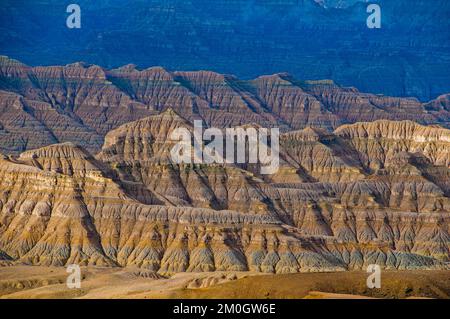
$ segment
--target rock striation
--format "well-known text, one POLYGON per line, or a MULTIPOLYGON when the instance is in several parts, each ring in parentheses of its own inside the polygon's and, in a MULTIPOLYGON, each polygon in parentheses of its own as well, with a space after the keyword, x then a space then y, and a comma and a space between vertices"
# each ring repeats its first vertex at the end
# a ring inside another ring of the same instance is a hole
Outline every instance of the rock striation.
POLYGON ((18 156, 0 156, 0 258, 6 262, 59 266, 72 263, 103 266, 135 266, 164 275, 187 271, 256 271, 272 273, 360 270, 370 264, 378 264, 387 269, 447 269, 450 258, 450 167, 449 163, 450 131, 439 127, 422 125, 408 121, 381 121, 344 125, 331 132, 324 129, 310 127, 282 134, 280 141, 281 169, 273 176, 262 177, 251 167, 221 164, 207 165, 174 164, 167 153, 174 144, 168 138, 175 128, 192 129, 191 123, 171 108, 162 113, 124 124, 107 133, 101 150, 95 157, 83 148, 72 143, 55 144, 23 152, 18 156))
POLYGON ((56 143, 71 142, 81 146, 92 153, 98 153, 108 132, 124 124, 157 114, 171 108, 190 122, 197 119, 209 126, 222 128, 252 124, 268 127, 278 127, 284 132, 311 127, 325 129, 330 132, 342 125, 365 121, 388 120, 408 120, 423 124, 449 127, 450 119, 448 94, 423 104, 414 98, 396 98, 359 92, 356 88, 344 88, 331 81, 300 81, 287 74, 281 73, 245 81, 233 76, 208 71, 188 72, 170 72, 158 66, 138 71, 133 64, 110 70, 83 63, 75 63, 63 66, 31 67, 3 56, 0 61, 0 152, 17 155, 24 151, 56 143))

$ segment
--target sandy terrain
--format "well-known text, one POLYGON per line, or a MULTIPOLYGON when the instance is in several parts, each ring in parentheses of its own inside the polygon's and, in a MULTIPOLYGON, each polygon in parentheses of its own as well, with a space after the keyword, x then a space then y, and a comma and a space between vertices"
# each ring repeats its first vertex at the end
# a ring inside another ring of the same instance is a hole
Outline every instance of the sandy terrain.
POLYGON ((0 267, 0 298, 332 298, 336 299, 361 298, 450 298, 450 271, 386 271, 382 273, 382 288, 371 290, 366 287, 367 274, 363 272, 317 273, 307 273, 280 275, 268 275, 248 272, 180 273, 168 278, 163 278, 152 273, 137 269, 101 268, 82 268, 82 281, 80 289, 69 289, 66 285, 67 274, 64 268, 55 267, 12 266, 8 267, 0 267))

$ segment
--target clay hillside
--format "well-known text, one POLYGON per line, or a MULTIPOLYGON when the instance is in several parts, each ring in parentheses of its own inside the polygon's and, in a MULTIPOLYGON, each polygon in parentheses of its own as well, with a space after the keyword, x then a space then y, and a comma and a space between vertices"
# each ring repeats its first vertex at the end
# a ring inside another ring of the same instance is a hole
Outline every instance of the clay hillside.
POLYGON ((99 152, 107 133, 123 124, 156 114, 170 108, 188 120, 201 119, 208 125, 220 128, 255 123, 265 127, 280 127, 284 132, 311 127, 323 128, 330 132, 344 124, 382 119, 399 121, 410 120, 426 125, 438 124, 444 127, 450 127, 450 95, 445 95, 427 103, 420 103, 416 98, 398 98, 362 93, 356 89, 341 87, 331 81, 300 81, 287 74, 276 74, 245 81, 232 76, 205 71, 193 72, 170 72, 160 67, 138 71, 132 64, 113 70, 107 70, 95 65, 76 63, 64 66, 31 67, 6 57, 0 57, 0 152, 18 155, 24 151, 60 142, 72 142, 93 153, 99 152))
POLYGON ((265 76, 249 81, 210 72, 169 72, 159 67, 140 71, 131 66, 110 70, 78 63, 62 67, 31 67, 3 57, 0 64, 0 202, 0 264, 62 265, 135 266, 163 275, 187 271, 249 271, 283 273, 358 270, 375 263, 389 269, 448 269, 450 258, 450 161, 449 96, 423 104, 414 99, 394 98, 361 93, 352 88, 343 88, 329 81, 300 82, 285 74, 265 76), (252 123, 266 127, 281 127, 279 171, 272 175, 259 175, 259 170, 249 165, 223 165, 175 164, 169 155, 173 142, 167 138, 177 127, 192 130, 192 120, 199 118, 209 126, 228 127, 252 123))

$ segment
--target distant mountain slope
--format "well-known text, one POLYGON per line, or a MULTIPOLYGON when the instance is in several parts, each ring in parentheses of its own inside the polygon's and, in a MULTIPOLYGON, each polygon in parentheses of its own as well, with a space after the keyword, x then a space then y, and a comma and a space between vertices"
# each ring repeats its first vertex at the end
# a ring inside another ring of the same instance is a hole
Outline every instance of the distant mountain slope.
POLYGON ((413 98, 395 98, 359 92, 356 88, 341 87, 329 80, 317 81, 300 81, 285 73, 259 77, 253 80, 243 81, 234 76, 207 71, 191 72, 171 72, 157 66, 139 72, 132 64, 111 71, 95 65, 75 63, 64 66, 31 67, 6 57, 0 57, 0 151, 7 154, 17 154, 23 151, 55 143, 70 142, 81 145, 91 152, 97 152, 102 145, 104 136, 111 130, 121 125, 171 108, 190 121, 201 118, 207 125, 221 128, 254 123, 266 127, 278 127, 283 131, 296 130, 311 126, 331 131, 342 124, 383 119, 392 120, 409 120, 425 124, 437 124, 448 127, 450 122, 449 95, 440 96, 437 100, 424 104, 413 98))
POLYGON ((358 2, 368 2, 368 0, 314 0, 314 1, 323 6, 327 8, 346 8, 358 2))
POLYGON ((177 70, 211 70, 221 73, 235 74, 241 78, 248 79, 264 74, 287 72, 298 78, 318 79, 327 78, 346 86, 355 86, 363 91, 394 96, 414 96, 425 102, 450 91, 450 2, 446 0, 379 0, 382 10, 382 29, 370 30, 366 27, 367 3, 347 0, 321 0, 327 8, 312 0, 198 0, 194 1, 170 0, 125 1, 121 0, 80 0, 76 2, 82 9, 82 29, 70 30, 65 25, 67 3, 56 0, 37 1, 3 0, 0 9, 0 53, 15 57, 31 65, 51 65, 82 61, 112 68, 118 67, 132 61, 142 68, 158 65, 177 70))

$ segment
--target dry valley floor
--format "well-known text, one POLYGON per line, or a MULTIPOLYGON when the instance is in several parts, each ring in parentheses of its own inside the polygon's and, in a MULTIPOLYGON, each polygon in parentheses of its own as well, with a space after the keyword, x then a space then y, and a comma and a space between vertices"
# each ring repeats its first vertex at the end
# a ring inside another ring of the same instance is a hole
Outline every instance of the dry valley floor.
POLYGON ((247 272, 226 272, 182 273, 166 278, 144 270, 129 268, 104 268, 92 267, 82 268, 82 281, 80 289, 68 289, 66 285, 67 274, 64 267, 13 266, 9 267, 0 267, 0 298, 137 298, 141 299, 152 298, 304 298, 450 298, 450 271, 382 271, 382 289, 367 289, 366 284, 367 273, 361 271, 326 273, 304 273, 275 275, 247 272))

